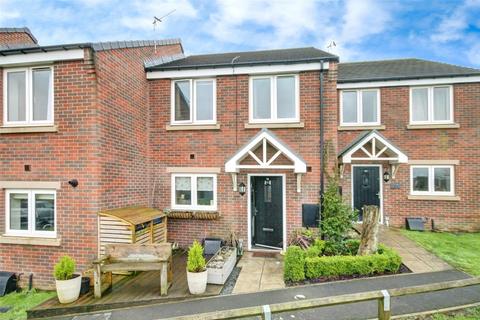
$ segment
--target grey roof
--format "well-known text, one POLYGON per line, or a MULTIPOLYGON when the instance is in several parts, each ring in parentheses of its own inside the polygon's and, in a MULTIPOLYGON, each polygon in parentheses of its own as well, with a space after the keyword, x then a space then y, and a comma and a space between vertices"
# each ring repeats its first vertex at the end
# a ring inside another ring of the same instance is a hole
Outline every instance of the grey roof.
POLYGON ((182 53, 181 54, 177 54, 173 55, 156 57, 147 58, 144 62, 144 64, 145 68, 146 68, 160 64, 161 64, 173 61, 180 59, 182 59, 186 56, 182 53))
MULTIPOLYGON (((67 44, 59 45, 41 46, 35 45, 10 48, 0 48, 0 55, 2 56, 40 52, 44 52, 76 49, 91 48, 95 51, 100 51, 116 49, 141 47, 158 45, 159 46, 177 44, 181 45, 181 39, 167 39, 165 40, 146 40, 124 41, 89 43, 85 43, 67 44)), ((183 46, 182 51, 183 53, 183 46)))
POLYGON ((445 77, 452 77, 480 75, 480 70, 472 68, 458 66, 450 64, 419 59, 406 59, 386 60, 344 63, 340 63, 338 69, 338 83, 343 83, 367 81, 385 81, 392 80, 415 79, 445 77))
POLYGON ((38 43, 38 41, 33 35, 28 27, 23 27, 19 28, 15 27, 0 27, 0 33, 27 33, 30 37, 35 43, 38 43))
POLYGON ((178 60, 161 64, 147 69, 152 70, 167 70, 188 69, 225 67, 229 67, 233 64, 237 66, 264 65, 292 63, 307 62, 314 62, 322 60, 329 61, 333 60, 338 62, 338 57, 327 52, 312 47, 298 48, 270 50, 222 53, 216 54, 194 55, 178 60))

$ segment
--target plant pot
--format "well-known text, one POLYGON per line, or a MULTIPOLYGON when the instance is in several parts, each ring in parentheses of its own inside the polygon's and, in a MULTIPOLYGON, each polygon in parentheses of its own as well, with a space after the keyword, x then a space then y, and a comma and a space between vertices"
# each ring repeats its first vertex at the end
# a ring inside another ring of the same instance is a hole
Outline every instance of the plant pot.
POLYGON ((75 274, 73 279, 65 280, 56 280, 56 289, 58 298, 60 303, 64 304, 73 302, 78 299, 80 293, 82 277, 79 275, 75 274))
POLYGON ((82 277, 81 284, 81 285, 80 295, 83 295, 89 292, 90 288, 90 281, 91 281, 90 277, 82 277))
POLYGON ((202 272, 195 273, 193 272, 189 272, 187 269, 187 280, 190 293, 195 295, 199 294, 203 294, 205 292, 207 283, 208 275, 208 271, 206 270, 202 272))

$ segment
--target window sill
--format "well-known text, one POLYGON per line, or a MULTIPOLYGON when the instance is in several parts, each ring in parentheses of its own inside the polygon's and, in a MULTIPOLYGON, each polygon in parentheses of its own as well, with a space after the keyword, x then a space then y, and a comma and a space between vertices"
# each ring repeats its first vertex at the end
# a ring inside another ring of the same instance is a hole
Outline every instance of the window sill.
POLYGON ((292 123, 245 123, 244 127, 247 129, 269 128, 304 128, 304 122, 294 122, 292 123))
POLYGON ((458 196, 449 196, 429 195, 408 195, 408 199, 411 200, 426 200, 445 201, 460 201, 460 197, 458 196))
POLYGON ((338 131, 363 130, 385 130, 387 126, 383 125, 367 125, 349 126, 344 126, 340 125, 342 126, 338 126, 338 131))
POLYGON ((166 125, 166 130, 169 131, 174 131, 193 130, 220 130, 220 124, 196 124, 198 125, 193 124, 191 125, 166 125))
POLYGON ((9 127, 11 126, 6 126, 0 127, 0 134, 24 133, 47 133, 58 132, 58 126, 56 125, 48 125, 44 126, 15 126, 9 127))
POLYGON ((407 125, 407 129, 453 129, 460 128, 460 124, 456 123, 453 123, 449 124, 411 124, 407 125))
POLYGON ((61 239, 59 238, 55 238, 33 237, 27 237, 7 235, 4 235, 0 236, 0 244, 13 244, 28 245, 51 246, 60 246, 61 244, 61 239))

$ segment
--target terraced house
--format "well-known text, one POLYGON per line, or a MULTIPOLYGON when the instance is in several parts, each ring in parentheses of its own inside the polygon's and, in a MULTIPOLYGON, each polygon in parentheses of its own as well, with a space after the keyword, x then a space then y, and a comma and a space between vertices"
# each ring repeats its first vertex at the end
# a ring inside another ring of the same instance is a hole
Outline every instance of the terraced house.
POLYGON ((102 241, 113 241, 105 230, 107 222, 121 231, 128 219, 113 223, 109 217, 122 208, 144 207, 168 217, 168 240, 186 246, 194 239, 213 237, 242 239, 246 250, 284 249, 293 231, 316 220, 320 195, 334 169, 339 173, 343 198, 361 211, 364 204, 378 204, 382 213, 382 223, 397 227, 404 227, 406 217, 423 217, 429 227, 459 230, 480 230, 479 187, 475 180, 479 172, 480 70, 417 59, 340 63, 338 56, 313 48, 306 48, 185 56, 179 40, 111 42, 41 46, 27 28, 0 28, 0 104, 3 108, 0 131, 0 217, 0 270, 32 273, 35 286, 46 287, 52 285, 51 268, 60 255, 67 253, 75 257, 81 270, 85 270, 101 251, 102 241))

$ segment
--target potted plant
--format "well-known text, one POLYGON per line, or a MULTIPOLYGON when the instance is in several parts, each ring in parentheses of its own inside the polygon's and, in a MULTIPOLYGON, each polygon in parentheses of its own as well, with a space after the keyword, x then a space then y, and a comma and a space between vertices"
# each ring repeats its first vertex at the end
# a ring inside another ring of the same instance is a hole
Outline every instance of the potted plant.
POLYGON ((77 300, 80 293, 81 283, 82 277, 78 274, 74 274, 75 268, 75 260, 68 256, 62 256, 54 268, 54 276, 56 281, 56 285, 57 295, 60 303, 69 303, 77 300))
POLYGON ((191 294, 201 294, 205 292, 207 283, 208 276, 208 272, 206 268, 206 262, 203 256, 203 247, 195 240, 190 248, 189 247, 187 262, 187 279, 189 290, 191 294))

